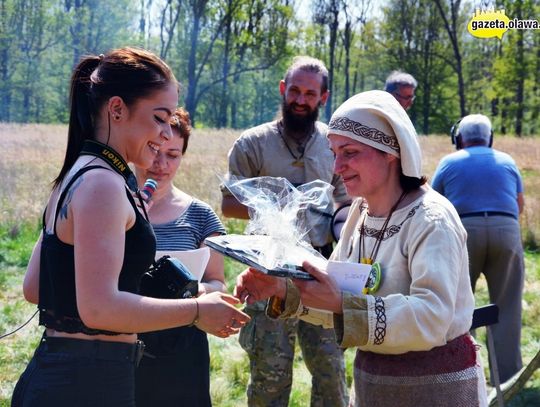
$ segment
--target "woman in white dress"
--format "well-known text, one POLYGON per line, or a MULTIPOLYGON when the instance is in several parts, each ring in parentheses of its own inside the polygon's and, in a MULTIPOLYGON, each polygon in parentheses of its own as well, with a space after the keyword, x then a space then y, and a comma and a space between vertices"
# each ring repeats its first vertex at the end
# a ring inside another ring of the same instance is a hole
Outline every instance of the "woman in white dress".
POLYGON ((328 138, 335 157, 335 172, 342 176, 349 196, 356 197, 331 260, 373 264, 371 274, 364 292, 354 294, 340 289, 333 278, 324 271, 304 261, 304 267, 316 279, 308 281, 273 278, 249 269, 237 278, 236 295, 241 299, 250 302, 274 296, 281 300, 277 307, 267 307, 279 318, 298 316, 308 321, 334 327, 338 341, 344 347, 357 347, 354 368, 354 382, 351 402, 352 406, 486 406, 485 384, 476 345, 468 332, 472 319, 474 300, 470 285, 465 231, 453 206, 442 196, 430 188, 421 172, 421 154, 414 128, 406 113, 391 95, 382 91, 371 91, 355 95, 340 106, 333 115, 329 125, 328 138))

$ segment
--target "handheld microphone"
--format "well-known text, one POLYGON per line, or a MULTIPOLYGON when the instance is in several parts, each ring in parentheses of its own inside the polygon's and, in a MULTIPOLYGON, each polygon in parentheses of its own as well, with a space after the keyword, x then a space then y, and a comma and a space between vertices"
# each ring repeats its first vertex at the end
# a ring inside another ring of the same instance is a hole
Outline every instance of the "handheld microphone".
POLYGON ((145 182, 143 187, 140 192, 145 202, 149 202, 151 198, 157 187, 157 183, 155 180, 148 178, 145 182))

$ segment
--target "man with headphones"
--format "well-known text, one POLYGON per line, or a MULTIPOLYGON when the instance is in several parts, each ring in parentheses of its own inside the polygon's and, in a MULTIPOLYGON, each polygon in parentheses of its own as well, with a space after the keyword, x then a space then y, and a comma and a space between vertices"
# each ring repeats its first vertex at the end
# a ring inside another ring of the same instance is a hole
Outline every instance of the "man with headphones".
MULTIPOLYGON (((520 227, 518 218, 524 207, 523 185, 520 173, 511 156, 492 148, 493 136, 491 123, 488 117, 478 114, 465 116, 459 123, 457 133, 452 135, 452 140, 458 151, 443 157, 436 170, 432 182, 432 187, 451 201, 459 214, 468 234, 467 244, 469 255, 471 281, 473 290, 481 272, 487 280, 490 301, 499 306, 499 323, 492 326, 497 364, 501 382, 505 382, 521 369, 522 365, 520 346, 521 322, 521 306, 524 277, 524 263, 520 227)), ((491 376, 493 382, 493 370, 491 376)))

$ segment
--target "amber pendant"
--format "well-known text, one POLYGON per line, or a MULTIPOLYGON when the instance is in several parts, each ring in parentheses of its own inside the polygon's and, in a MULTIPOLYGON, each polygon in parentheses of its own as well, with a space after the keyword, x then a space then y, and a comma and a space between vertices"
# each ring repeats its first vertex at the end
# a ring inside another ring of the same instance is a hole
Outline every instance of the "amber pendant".
POLYGON ((360 263, 365 264, 373 264, 373 259, 365 257, 362 257, 360 263))
POLYGON ((294 167, 298 167, 303 168, 304 166, 304 161, 298 159, 294 161, 293 160, 292 166, 294 167))

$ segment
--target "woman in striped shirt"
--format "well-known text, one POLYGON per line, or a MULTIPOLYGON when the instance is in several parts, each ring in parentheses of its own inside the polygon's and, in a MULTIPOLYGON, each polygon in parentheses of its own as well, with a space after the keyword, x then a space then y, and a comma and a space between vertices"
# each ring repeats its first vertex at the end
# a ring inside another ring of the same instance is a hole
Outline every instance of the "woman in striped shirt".
MULTIPOLYGON (((172 251, 193 250, 204 246, 203 242, 206 237, 225 234, 225 229, 218 217, 209 205, 191 196, 174 186, 173 181, 187 147, 191 129, 189 115, 184 109, 178 108, 170 121, 173 137, 164 143, 149 169, 136 168, 136 175, 141 186, 149 177, 157 182, 157 188, 152 197, 152 202, 148 214, 156 235, 157 251, 172 251)), ((209 381, 209 353, 206 333, 193 326, 142 334, 141 338, 145 344, 145 354, 136 372, 136 406, 210 406, 209 381)), ((223 258, 216 251, 211 251, 210 259, 199 287, 199 295, 215 291, 225 291, 223 258)))

